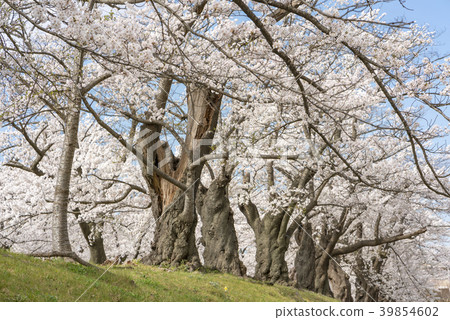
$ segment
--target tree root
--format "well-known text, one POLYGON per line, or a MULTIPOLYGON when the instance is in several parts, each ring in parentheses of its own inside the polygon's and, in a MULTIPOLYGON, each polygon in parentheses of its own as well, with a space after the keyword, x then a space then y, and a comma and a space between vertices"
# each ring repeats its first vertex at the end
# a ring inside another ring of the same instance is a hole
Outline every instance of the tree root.
POLYGON ((76 262, 84 266, 91 267, 96 269, 100 269, 98 267, 82 259, 77 255, 73 252, 67 252, 51 251, 53 252, 45 253, 38 253, 28 254, 29 256, 45 258, 58 257, 65 257, 70 258, 76 262))

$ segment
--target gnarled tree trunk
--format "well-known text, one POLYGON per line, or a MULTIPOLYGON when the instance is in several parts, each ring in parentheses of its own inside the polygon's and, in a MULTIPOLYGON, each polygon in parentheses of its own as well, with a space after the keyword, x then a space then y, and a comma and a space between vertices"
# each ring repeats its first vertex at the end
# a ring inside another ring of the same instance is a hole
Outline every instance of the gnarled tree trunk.
POLYGON ((203 243, 205 247, 203 254, 204 262, 205 267, 241 276, 246 274, 246 268, 239 258, 238 246, 238 242, 234 225, 233 212, 231 208, 227 193, 227 186, 230 180, 229 176, 222 175, 213 180, 213 181, 208 189, 200 187, 196 202, 199 214, 202 221, 202 228, 201 228, 203 243))
MULTIPOLYGON (((152 199, 152 211, 156 222, 156 226, 150 254, 141 260, 146 264, 158 264, 165 263, 176 266, 183 262, 190 264, 192 268, 197 268, 201 265, 195 243, 195 231, 197 220, 195 205, 195 198, 202 168, 202 164, 192 167, 192 163, 197 159, 211 152, 211 143, 217 123, 222 96, 215 94, 209 90, 192 86, 187 88, 188 94, 188 120, 186 136, 184 140, 181 158, 177 162, 168 144, 160 141, 161 125, 144 124, 142 128, 144 133, 141 137, 139 143, 142 147, 144 156, 157 167, 172 178, 185 184, 187 190, 182 190, 170 182, 162 178, 148 168, 144 168, 143 173, 148 185, 152 199)), ((171 85, 171 80, 162 79, 157 100, 157 106, 163 110, 171 85)))
MULTIPOLYGON (((377 280, 373 280, 373 275, 380 275, 382 272, 382 268, 387 257, 386 251, 387 245, 377 247, 378 251, 376 255, 372 257, 371 261, 367 263, 363 260, 361 249, 358 250, 356 254, 356 265, 353 269, 356 275, 356 286, 355 301, 360 302, 368 302, 389 301, 389 297, 383 297, 380 291, 380 284, 377 280)), ((356 227, 356 234, 357 238, 362 239, 363 237, 363 227, 362 223, 358 223, 356 227)), ((376 223, 375 233, 374 236, 378 238, 379 222, 381 217, 379 217, 376 223)))
POLYGON ((275 283, 288 284, 288 271, 287 264, 285 260, 285 255, 287 250, 288 244, 284 235, 280 230, 284 215, 280 214, 276 215, 270 215, 270 213, 264 216, 255 233, 257 249, 256 256, 256 262, 255 277, 258 279, 275 283))
POLYGON ((303 224, 302 229, 299 228, 295 238, 299 246, 297 250, 294 264, 295 268, 295 286, 298 288, 303 288, 309 290, 314 290, 315 266, 315 248, 314 241, 312 238, 312 228, 311 223, 308 222, 303 224))
POLYGON ((287 284, 289 280, 288 268, 285 259, 285 255, 288 245, 285 232, 286 228, 284 227, 287 223, 286 215, 282 213, 274 214, 266 213, 262 219, 261 219, 257 208, 249 199, 247 203, 239 205, 241 211, 254 231, 257 249, 256 254, 255 278, 259 280, 275 283, 287 284))
POLYGON ((316 260, 315 272, 314 285, 314 291, 324 295, 333 296, 329 283, 328 272, 331 254, 337 241, 339 234, 335 230, 329 233, 326 225, 323 225, 320 245, 321 250, 317 259, 316 260))
POLYGON ((323 221, 322 226, 321 238, 320 240, 319 247, 321 251, 316 263, 314 285, 314 290, 319 293, 326 295, 333 296, 330 286, 328 272, 332 255, 337 243, 343 232, 345 223, 349 212, 349 208, 344 208, 341 213, 339 220, 334 222, 335 229, 329 230, 327 221, 323 221))
POLYGON ((353 300, 351 293, 351 285, 349 280, 349 276, 345 273, 335 260, 331 260, 329 266, 328 271, 328 275, 331 292, 333 293, 333 296, 343 302, 352 302, 353 300))
POLYGON ((167 206, 157 219, 155 232, 151 247, 151 253, 142 259, 142 263, 157 265, 164 263, 176 266, 183 262, 187 263, 193 268, 199 268, 200 262, 197 249, 195 245, 195 230, 197 219, 193 203, 193 199, 186 199, 193 198, 192 191, 190 195, 183 194, 184 192, 180 190, 175 195, 175 199, 167 206))

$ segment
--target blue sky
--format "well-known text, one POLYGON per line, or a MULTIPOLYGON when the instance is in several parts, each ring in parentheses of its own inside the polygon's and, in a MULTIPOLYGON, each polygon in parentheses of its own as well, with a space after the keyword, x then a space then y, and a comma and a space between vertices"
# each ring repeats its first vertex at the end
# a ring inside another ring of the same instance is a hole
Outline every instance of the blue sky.
MULTIPOLYGON (((414 21, 419 25, 427 25, 430 31, 435 31, 436 35, 435 44, 433 50, 441 56, 450 54, 450 0, 405 0, 403 5, 409 9, 405 9, 400 3, 399 0, 393 0, 392 2, 381 5, 381 11, 386 13, 385 21, 395 20, 397 18, 404 18, 401 20, 410 22, 414 21)), ((441 117, 436 117, 435 112, 429 112, 426 116, 430 121, 437 120, 435 123, 444 127, 448 127, 449 125, 445 119, 441 117)), ((438 139, 439 143, 450 144, 450 137, 445 137, 447 138, 438 139)), ((448 113, 450 108, 444 108, 444 112, 448 113)))
POLYGON ((417 24, 422 25, 428 25, 430 30, 435 30, 438 36, 436 43, 435 50, 442 55, 446 54, 450 54, 450 0, 406 0, 404 5, 411 10, 408 10, 402 7, 398 0, 393 0, 395 1, 382 5, 381 10, 387 13, 386 20, 390 20, 400 17, 404 17, 406 21, 416 21, 417 24))

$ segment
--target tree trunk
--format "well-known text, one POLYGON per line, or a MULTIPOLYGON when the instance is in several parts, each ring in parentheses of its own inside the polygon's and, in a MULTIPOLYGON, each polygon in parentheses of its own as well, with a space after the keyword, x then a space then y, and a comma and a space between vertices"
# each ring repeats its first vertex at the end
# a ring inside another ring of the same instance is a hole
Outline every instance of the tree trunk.
POLYGON ((333 260, 331 260, 329 266, 328 271, 328 275, 330 287, 334 297, 338 299, 343 302, 354 302, 351 294, 351 286, 348 275, 344 272, 340 266, 333 260))
POLYGON ((106 257, 105 249, 104 248, 103 238, 100 234, 100 236, 96 236, 89 246, 90 254, 90 262, 94 264, 101 264, 105 262, 107 260, 106 257))
POLYGON ((371 262, 368 267, 362 258, 359 252, 356 259, 356 266, 354 269, 356 276, 356 289, 355 300, 359 302, 367 302, 390 301, 389 297, 384 297, 380 290, 381 285, 380 280, 377 280, 376 277, 381 275, 383 265, 386 258, 385 254, 381 248, 379 248, 379 252, 377 256, 372 257, 371 262))
POLYGON ((312 228, 311 223, 308 222, 303 225, 303 229, 298 229, 296 236, 296 240, 299 245, 299 247, 296 253, 295 262, 295 286, 298 288, 303 288, 309 290, 314 290, 315 266, 315 246, 314 241, 311 236, 312 236, 312 228))
MULTIPOLYGON (((188 118, 187 131, 180 160, 175 159, 168 144, 160 141, 161 125, 144 125, 142 129, 146 133, 140 137, 140 143, 142 147, 144 156, 167 175, 185 184, 188 189, 184 191, 145 168, 143 172, 148 185, 152 199, 152 210, 156 224, 151 253, 141 260, 146 264, 159 264, 164 263, 176 266, 183 262, 190 264, 193 268, 197 268, 201 265, 195 243, 195 231, 197 220, 195 205, 195 198, 203 165, 190 167, 194 161, 211 152, 211 145, 217 123, 222 96, 214 94, 210 90, 193 87, 188 87, 188 118)), ((163 108, 167 99, 171 81, 163 79, 160 85, 161 89, 156 100, 159 107, 163 108)))
MULTIPOLYGON (((362 257, 362 249, 359 249, 356 253, 356 260, 355 258, 356 264, 353 270, 356 275, 355 286, 356 290, 355 291, 355 302, 364 302, 368 298, 367 291, 369 287, 365 275, 366 271, 366 267, 364 261, 362 257)), ((359 222, 356 227, 356 237, 361 240, 363 236, 363 226, 361 222, 359 222)))
MULTIPOLYGON (((375 277, 381 275, 383 266, 387 256, 386 250, 388 245, 378 246, 378 251, 376 255, 372 257, 371 261, 366 263, 362 256, 362 249, 359 249, 356 253, 356 264, 353 270, 356 275, 356 284, 355 301, 360 302, 367 302, 390 301, 389 297, 384 297, 380 290, 380 283, 375 277)), ((356 227, 356 234, 357 238, 362 239, 363 237, 363 226, 361 222, 356 227)), ((378 236, 378 229, 376 227, 375 236, 378 236)))
MULTIPOLYGON (((78 130, 80 118, 81 93, 75 85, 72 89, 68 110, 65 115, 65 124, 64 141, 58 169, 54 196, 53 211, 52 243, 53 251, 67 253, 72 252, 69 238, 67 217, 71 176, 74 156, 75 151, 78 146, 78 130)), ((80 53, 81 62, 83 59, 80 53)))
POLYGON ((239 258, 238 247, 238 242, 234 225, 233 212, 231 208, 227 193, 227 187, 230 180, 228 176, 221 175, 214 180, 208 189, 200 187, 196 202, 202 222, 202 228, 201 228, 203 243, 205 247, 203 255, 205 267, 240 276, 246 275, 246 268, 239 258))
MULTIPOLYGON (((315 268, 314 289, 317 292, 324 295, 333 296, 330 287, 329 283, 328 272, 330 260, 330 248, 335 246, 331 244, 333 243, 331 239, 329 244, 322 253, 321 253, 315 268)), ((334 236, 337 233, 333 233, 334 236)))
POLYGON ((107 260, 105 251, 104 246, 101 228, 103 228, 103 223, 96 224, 92 222, 90 223, 83 221, 79 221, 78 223, 85 239, 88 245, 90 253, 90 258, 89 262, 95 264, 102 264, 107 260))
POLYGON ((79 85, 81 80, 84 57, 83 51, 79 51, 75 63, 75 68, 73 73, 74 83, 71 89, 68 103, 68 107, 64 120, 65 126, 63 147, 57 174, 56 179, 53 207, 52 238, 52 246, 54 252, 71 253, 72 251, 69 238, 67 217, 71 177, 74 155, 76 148, 78 148, 78 130, 80 118, 80 110, 82 97, 79 85))
POLYGON ((281 226, 284 214, 272 215, 268 212, 263 218, 255 233, 257 249, 256 254, 256 259, 255 278, 273 283, 287 284, 289 281, 288 268, 285 259, 285 254, 287 250, 288 244, 284 235, 280 233, 281 226))
POLYGON ((315 271, 315 278, 314 283, 315 291, 321 294, 332 296, 334 296, 330 288, 328 273, 332 253, 338 241, 342 234, 349 210, 348 208, 344 208, 341 213, 339 221, 335 220, 333 222, 334 227, 330 232, 328 223, 325 219, 322 224, 322 230, 321 234, 319 247, 321 250, 319 258, 317 260, 315 271))
POLYGON ((164 210, 157 219, 155 232, 151 247, 151 253, 142 259, 143 263, 152 265, 167 264, 174 266, 178 266, 182 263, 187 263, 194 269, 200 267, 200 262, 197 249, 195 243, 195 230, 197 219, 193 202, 193 192, 188 190, 186 194, 180 190, 175 196, 175 199, 164 210))
MULTIPOLYGON (((257 247, 256 254, 255 278, 259 280, 266 281, 272 283, 287 284, 289 280, 288 268, 285 259, 285 254, 289 244, 286 236, 286 232, 289 216, 283 212, 276 214, 266 213, 261 220, 258 209, 249 199, 246 203, 240 204, 239 208, 246 218, 254 233, 257 247)), ((244 175, 244 183, 249 181, 248 175, 244 175)))

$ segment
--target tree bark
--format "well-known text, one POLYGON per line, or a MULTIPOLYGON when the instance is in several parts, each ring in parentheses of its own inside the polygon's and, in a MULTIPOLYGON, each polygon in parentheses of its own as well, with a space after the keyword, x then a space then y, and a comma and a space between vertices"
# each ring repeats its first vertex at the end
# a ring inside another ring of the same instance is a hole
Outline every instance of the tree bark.
POLYGON ((167 264, 174 266, 178 266, 182 263, 187 263, 194 269, 200 267, 200 262, 197 249, 195 243, 195 228, 197 221, 193 200, 187 198, 193 198, 192 191, 188 191, 189 195, 180 191, 176 193, 175 198, 164 210, 160 215, 156 223, 156 227, 154 237, 151 246, 151 253, 142 259, 143 263, 152 265, 167 264))
POLYGON ((287 284, 289 281, 287 264, 285 260, 285 255, 288 245, 284 234, 280 234, 281 225, 284 215, 280 214, 276 215, 272 215, 268 212, 263 218, 257 232, 255 233, 256 237, 257 252, 256 253, 256 261, 255 278, 273 283, 287 284))
POLYGON ((103 264, 107 260, 105 251, 104 246, 103 238, 101 229, 103 226, 103 222, 97 224, 92 222, 89 223, 84 221, 79 221, 78 223, 85 239, 88 245, 89 250, 90 254, 90 258, 89 262, 93 264, 103 264))
POLYGON ((65 124, 64 141, 58 169, 54 196, 53 211, 52 242, 53 251, 68 253, 72 252, 69 238, 67 217, 71 176, 74 156, 75 151, 78 146, 78 130, 80 118, 81 94, 78 84, 80 82, 83 59, 83 55, 80 51, 79 56, 79 60, 76 65, 77 69, 74 76, 76 81, 71 89, 71 94, 69 98, 69 102, 68 109, 65 115, 65 124))
POLYGON ((204 262, 205 267, 240 276, 246 275, 246 268, 239 258, 238 242, 234 225, 233 212, 231 208, 227 193, 227 187, 230 180, 229 176, 221 175, 213 181, 208 189, 200 187, 196 202, 199 214, 202 221, 202 241, 205 247, 203 254, 204 262))
POLYGON ((275 216, 267 212, 261 220, 257 207, 249 200, 247 204, 241 204, 239 208, 246 218, 253 230, 255 235, 257 248, 256 255, 255 278, 259 280, 266 281, 273 283, 287 284, 289 280, 288 268, 285 259, 285 255, 288 246, 288 242, 285 236, 285 228, 283 228, 283 223, 286 223, 286 215, 279 213, 275 216))
POLYGON ((321 294, 332 296, 334 296, 330 288, 328 272, 330 264, 330 260, 332 260, 332 253, 344 230, 345 223, 349 212, 349 208, 344 208, 341 213, 339 221, 333 221, 334 228, 330 231, 326 220, 322 225, 322 229, 319 247, 321 251, 316 264, 314 286, 315 291, 321 294))
POLYGON ((72 251, 69 238, 67 217, 69 193, 72 167, 75 150, 78 144, 78 128, 80 112, 75 103, 68 111, 66 117, 66 128, 62 153, 58 169, 53 208, 53 231, 52 235, 53 251, 68 252, 72 251))
POLYGON ((337 242, 339 235, 337 231, 333 231, 328 238, 328 243, 326 246, 322 246, 324 249, 320 255, 316 265, 315 269, 314 290, 319 293, 325 295, 332 296, 332 292, 330 288, 328 275, 328 271, 330 262, 330 254, 337 242))
MULTIPOLYGON (((379 301, 379 290, 377 286, 370 279, 371 268, 375 266, 375 272, 381 272, 382 260, 375 259, 374 265, 366 265, 366 264, 362 256, 361 246, 356 252, 356 265, 353 269, 356 275, 356 286, 355 301, 360 302, 375 302, 379 301)), ((358 239, 362 239, 363 235, 363 226, 361 222, 356 225, 356 235, 358 239)), ((378 234, 375 235, 378 237, 378 234)))
POLYGON ((296 240, 299 245, 299 247, 296 253, 295 262, 295 285, 297 288, 301 288, 309 290, 314 290, 315 266, 315 246, 314 241, 311 236, 312 236, 312 228, 311 223, 308 222, 303 225, 303 229, 298 229, 296 236, 296 240))
MULTIPOLYGON (((156 222, 156 226, 150 254, 142 259, 143 263, 158 265, 164 263, 176 266, 183 262, 190 264, 192 268, 200 267, 200 261, 195 243, 195 229, 197 222, 197 218, 195 206, 195 199, 203 164, 193 167, 189 166, 198 158, 211 152, 211 143, 217 123, 222 96, 215 94, 209 90, 193 86, 187 88, 188 96, 188 118, 187 131, 180 160, 175 159, 169 146, 166 142, 161 142, 159 138, 162 128, 158 125, 144 125, 142 129, 147 133, 141 137, 140 142, 144 156, 171 177, 186 184, 187 190, 183 191, 171 183, 161 178, 156 174, 144 168, 143 173, 148 185, 152 199, 152 211, 156 222)), ((160 92, 156 98, 159 108, 164 108, 171 82, 163 79, 160 85, 160 92)))
POLYGON ((331 260, 329 266, 328 271, 328 275, 331 292, 333 293, 333 296, 343 302, 354 302, 351 294, 351 286, 348 275, 344 272, 340 266, 333 260, 331 260))
MULTIPOLYGON (((287 227, 289 220, 289 216, 286 211, 280 210, 275 214, 267 213, 261 218, 257 207, 249 198, 248 201, 239 205, 239 209, 245 216, 248 223, 251 227, 255 235, 256 247, 256 255, 255 278, 259 280, 266 281, 271 283, 288 284, 289 280, 288 268, 285 260, 285 256, 289 243, 289 237, 286 236, 287 227)), ((250 183, 250 176, 244 172, 244 183, 250 183)), ((270 186, 272 183, 269 176, 268 185, 270 186)))

